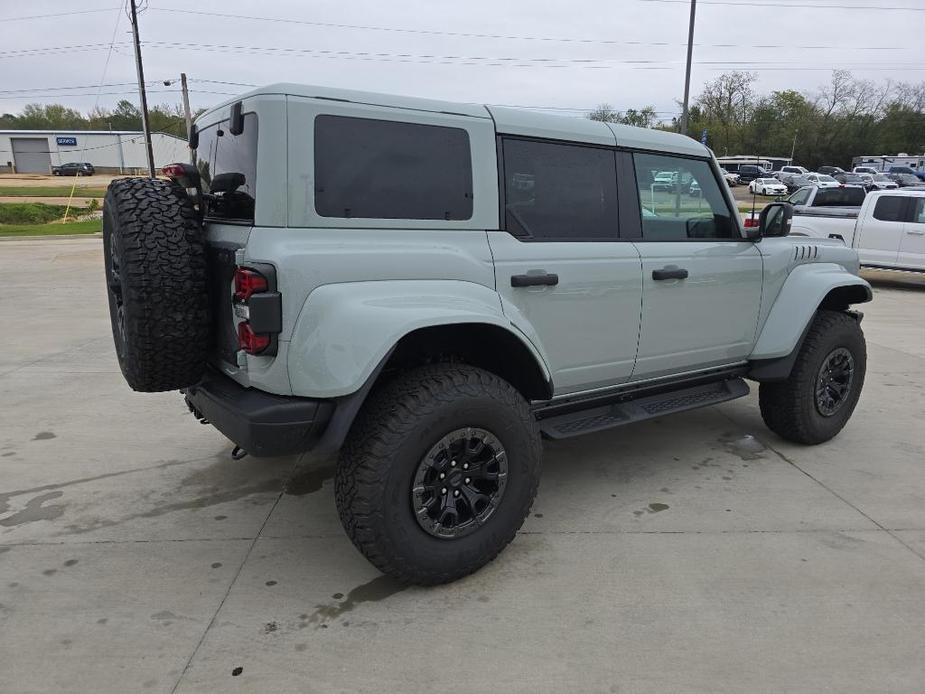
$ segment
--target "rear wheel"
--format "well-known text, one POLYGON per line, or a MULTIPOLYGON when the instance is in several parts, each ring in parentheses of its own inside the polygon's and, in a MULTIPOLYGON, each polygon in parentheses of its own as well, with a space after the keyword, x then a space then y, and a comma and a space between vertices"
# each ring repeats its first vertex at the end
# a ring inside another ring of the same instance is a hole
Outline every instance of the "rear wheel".
POLYGON ((459 365, 435 365, 404 372, 373 394, 360 415, 341 454, 335 482, 336 500, 343 526, 355 545, 378 569, 405 582, 427 585, 449 582, 470 574, 492 560, 513 538, 529 512, 537 490, 541 459, 540 435, 527 402, 509 383, 482 369, 459 365))
POLYGON ((866 372, 866 347, 864 337, 857 320, 844 312, 822 310, 817 313, 804 341, 789 378, 781 382, 761 383, 759 391, 759 401, 762 417, 769 428, 783 438, 797 443, 816 444, 829 440, 839 433, 850 417, 859 399, 866 372))

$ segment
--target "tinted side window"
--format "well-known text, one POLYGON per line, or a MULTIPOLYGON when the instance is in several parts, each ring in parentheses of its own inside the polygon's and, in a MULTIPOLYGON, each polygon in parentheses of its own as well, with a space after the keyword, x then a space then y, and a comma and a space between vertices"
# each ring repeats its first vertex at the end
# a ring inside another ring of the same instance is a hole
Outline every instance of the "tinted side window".
POLYGON ((503 143, 505 214, 506 229, 513 234, 535 238, 568 240, 583 239, 615 239, 617 235, 617 194, 615 152, 609 149, 545 142, 505 139, 503 143))
POLYGON ((874 218, 881 221, 896 222, 902 222, 904 216, 905 198, 898 196, 882 196, 877 201, 873 214, 874 218))
POLYGON ((739 231, 708 161, 661 155, 635 153, 634 158, 637 183, 641 206, 643 239, 647 240, 664 241, 695 239, 723 239, 740 238, 739 231))
POLYGON ((347 218, 441 220, 465 220, 471 218, 473 206, 471 153, 468 134, 465 129, 361 118, 320 115, 315 120, 314 146, 315 184, 315 209, 320 216, 347 218))

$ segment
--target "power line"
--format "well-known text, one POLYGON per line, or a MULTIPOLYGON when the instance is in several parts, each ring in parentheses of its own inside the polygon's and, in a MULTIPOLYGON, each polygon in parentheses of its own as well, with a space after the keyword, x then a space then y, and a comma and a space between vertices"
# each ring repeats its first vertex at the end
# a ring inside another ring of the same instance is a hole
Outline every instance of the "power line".
MULTIPOLYGON (((687 46, 684 42, 629 41, 583 38, 495 34, 468 32, 455 32, 439 30, 321 22, 288 18, 268 17, 161 7, 151 7, 151 11, 197 15, 230 19, 302 25, 328 28, 386 32, 467 38, 573 43, 584 44, 643 46, 668 47, 673 46, 687 46)), ((818 50, 822 49, 835 50, 910 50, 909 46, 842 46, 820 45, 754 44, 743 44, 727 43, 705 44, 696 43, 697 47, 734 48, 763 48, 774 49, 787 48, 807 50, 818 50)), ((663 0, 687 4, 690 0, 663 0)))
POLYGON ((107 73, 114 47, 116 36, 122 14, 121 7, 116 13, 116 21, 113 30, 107 54, 97 92, 97 96, 93 106, 94 110, 97 108, 102 91, 104 81, 107 73))
MULTIPOLYGON (((718 5, 738 7, 779 7, 809 9, 842 9, 851 10, 902 11, 925 12, 925 7, 891 6, 874 6, 823 4, 794 4, 778 2, 737 2, 729 0, 701 0, 701 4, 718 5)), ((637 0, 641 2, 651 2, 689 5, 689 0, 637 0)))
MULTIPOLYGON (((606 69, 618 66, 630 66, 634 69, 671 69, 678 61, 643 59, 534 57, 450 55, 375 52, 268 46, 254 46, 181 42, 150 41, 144 44, 148 46, 193 51, 238 53, 252 55, 285 55, 293 57, 302 57, 379 62, 394 62, 434 64, 481 65, 519 67, 561 68, 572 67, 587 69, 606 69)), ((695 61, 696 64, 721 65, 740 69, 787 69, 801 64, 782 61, 695 61), (764 68, 763 65, 773 65, 782 67, 764 68)), ((921 63, 897 63, 892 60, 889 64, 855 63, 839 63, 839 67, 855 67, 862 70, 894 70, 901 69, 918 70, 921 63)), ((830 70, 827 66, 807 69, 830 70)))
POLYGON ((0 21, 5 22, 22 21, 26 20, 50 18, 75 15, 97 13, 121 9, 120 7, 110 7, 104 8, 72 11, 57 13, 15 17, 0 17, 0 21))
MULTIPOLYGON (((49 92, 61 90, 88 89, 94 89, 100 87, 105 87, 128 86, 136 84, 136 82, 130 82, 128 83, 109 83, 98 85, 87 85, 71 86, 49 87, 33 88, 6 90, 0 90, 0 94, 8 94, 32 92, 49 92)), ((159 82, 158 80, 153 80, 148 83, 153 84, 159 82)))

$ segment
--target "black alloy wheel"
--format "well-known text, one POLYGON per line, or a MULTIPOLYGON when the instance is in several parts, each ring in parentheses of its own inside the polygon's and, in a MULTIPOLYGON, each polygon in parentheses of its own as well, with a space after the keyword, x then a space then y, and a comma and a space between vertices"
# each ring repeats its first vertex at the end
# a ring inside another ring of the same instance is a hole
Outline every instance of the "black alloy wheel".
POLYGON ((478 529, 491 517, 503 496, 507 481, 508 467, 506 451, 496 437, 484 429, 467 427, 450 432, 429 450, 417 468, 411 489, 412 507, 418 523, 427 533, 436 537, 451 539, 462 537, 478 529))

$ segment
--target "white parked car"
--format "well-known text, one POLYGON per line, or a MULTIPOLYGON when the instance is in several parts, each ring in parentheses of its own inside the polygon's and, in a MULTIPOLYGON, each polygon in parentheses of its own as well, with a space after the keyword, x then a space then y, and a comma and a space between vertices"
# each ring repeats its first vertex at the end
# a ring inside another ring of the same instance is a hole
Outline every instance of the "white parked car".
POLYGON ((869 166, 857 166, 852 169, 852 173, 861 174, 877 174, 881 172, 874 168, 869 166))
POLYGON ((805 176, 816 185, 821 188, 835 188, 841 185, 831 176, 825 174, 811 173, 805 176))
POLYGON ((775 178, 759 178, 752 181, 749 185, 749 191, 753 193, 768 196, 774 196, 787 194, 788 190, 784 184, 775 178))
POLYGON ((789 165, 786 166, 782 166, 780 170, 781 173, 787 175, 805 175, 811 172, 804 167, 801 166, 789 165))

